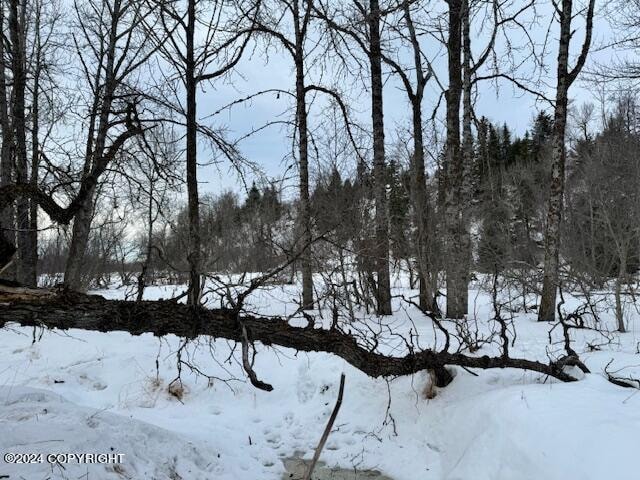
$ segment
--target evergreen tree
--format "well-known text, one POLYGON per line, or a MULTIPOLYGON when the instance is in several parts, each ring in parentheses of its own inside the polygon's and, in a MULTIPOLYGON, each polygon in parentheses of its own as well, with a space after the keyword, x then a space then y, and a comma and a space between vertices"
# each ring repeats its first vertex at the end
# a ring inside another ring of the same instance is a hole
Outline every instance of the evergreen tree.
POLYGON ((256 185, 255 180, 249 190, 244 206, 245 210, 249 212, 254 212, 258 210, 260 205, 261 199, 261 195, 260 191, 256 185))
POLYGON ((503 168, 508 168, 513 164, 514 158, 512 148, 512 144, 511 133, 505 122, 501 130, 500 137, 500 163, 503 168))
POLYGON ((409 253, 409 240, 408 236, 410 223, 409 218, 410 203, 408 187, 409 178, 408 173, 400 168, 396 160, 391 160, 388 165, 387 169, 388 181, 390 237, 391 251, 396 258, 406 258, 409 253))
POLYGON ((531 136, 531 159, 536 162, 542 162, 544 155, 549 153, 549 147, 551 138, 553 131, 553 119, 551 115, 541 110, 535 118, 531 136))
POLYGON ((484 194, 485 194, 486 178, 488 171, 487 167, 488 149, 488 137, 490 125, 486 117, 482 117, 478 123, 477 132, 477 139, 474 160, 473 181, 474 185, 473 192, 473 203, 477 203, 481 201, 484 194))

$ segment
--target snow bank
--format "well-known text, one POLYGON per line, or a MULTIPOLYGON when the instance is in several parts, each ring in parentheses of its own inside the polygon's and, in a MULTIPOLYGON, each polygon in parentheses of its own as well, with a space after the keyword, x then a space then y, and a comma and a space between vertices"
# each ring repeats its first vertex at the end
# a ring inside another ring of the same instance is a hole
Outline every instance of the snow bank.
MULTIPOLYGON (((200 338, 182 349, 182 387, 177 399, 167 387, 178 376, 176 354, 183 341, 171 335, 160 340, 149 335, 134 337, 122 332, 46 332, 33 344, 33 328, 6 328, 0 331, 0 452, 114 452, 126 454, 121 466, 93 465, 62 470, 43 465, 28 468, 0 463, 0 474, 18 478, 77 478, 89 471, 89 478, 260 480, 279 480, 284 474, 283 460, 301 452, 309 459, 334 405, 341 371, 347 375, 344 402, 321 458, 328 466, 378 470, 395 480, 624 480, 637 478, 636 454, 640 419, 640 394, 607 383, 601 372, 612 358, 611 369, 640 364, 636 332, 625 334, 596 352, 587 352, 586 345, 596 333, 576 331, 575 347, 594 373, 577 383, 559 384, 532 373, 513 370, 479 371, 477 377, 457 368, 454 382, 431 400, 425 400, 426 374, 392 380, 371 379, 332 355, 260 347, 255 366, 258 377, 274 385, 274 392, 261 392, 248 385, 232 344, 200 338), (196 365, 209 379, 189 369, 188 364, 196 365)), ((523 315, 515 319, 518 338, 511 354, 515 356, 547 359, 549 325, 535 322, 531 316, 523 315)), ((418 314, 405 326, 405 310, 388 319, 395 329, 417 328, 422 346, 432 343, 434 328, 418 314)), ((491 354, 495 347, 485 346, 478 354, 491 354)), ((490 312, 480 309, 477 318, 490 318, 490 312)), ((640 367, 623 372, 640 377, 640 367)), ((286 311, 284 299, 275 309, 286 311)), ((165 292, 151 290, 150 294, 163 296, 165 292)))
POLYGON ((17 478, 39 479, 62 478, 136 479, 214 479, 219 466, 216 457, 207 445, 193 443, 172 432, 120 415, 77 405, 50 391, 21 387, 5 387, 0 388, 0 450, 1 454, 37 454, 27 460, 36 463, 26 464, 7 463, 0 458, 0 478, 17 478), (98 454, 123 454, 122 461, 112 460, 107 463, 81 463, 64 455, 79 452, 98 454))
POLYGON ((500 388, 457 401, 447 402, 446 398, 440 398, 442 419, 438 423, 438 435, 442 440, 442 452, 443 478, 450 480, 541 480, 581 480, 630 479, 637 478, 634 465, 638 447, 637 438, 640 431, 640 398, 632 398, 633 391, 614 387, 599 375, 588 375, 585 379, 575 384, 525 385, 500 388))

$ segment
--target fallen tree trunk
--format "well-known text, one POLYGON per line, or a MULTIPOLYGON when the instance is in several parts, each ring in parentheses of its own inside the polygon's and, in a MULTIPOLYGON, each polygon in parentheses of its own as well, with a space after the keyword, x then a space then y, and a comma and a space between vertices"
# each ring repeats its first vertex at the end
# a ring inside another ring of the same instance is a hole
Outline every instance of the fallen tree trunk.
POLYGON ((314 351, 335 354, 371 377, 387 377, 408 375, 424 370, 441 370, 446 366, 486 369, 495 368, 515 368, 533 371, 565 381, 576 380, 564 371, 565 366, 573 363, 566 358, 548 364, 531 360, 506 357, 468 356, 460 353, 438 352, 429 349, 399 357, 384 355, 361 346, 354 337, 336 328, 326 329, 293 326, 281 318, 258 317, 227 309, 208 309, 180 304, 170 300, 140 301, 107 300, 102 297, 61 290, 26 289, 16 286, 0 285, 0 328, 11 321, 23 326, 40 326, 64 330, 79 329, 103 332, 125 331, 135 335, 150 333, 159 336, 170 334, 186 338, 208 336, 243 342, 243 325, 250 341, 308 352, 314 351))

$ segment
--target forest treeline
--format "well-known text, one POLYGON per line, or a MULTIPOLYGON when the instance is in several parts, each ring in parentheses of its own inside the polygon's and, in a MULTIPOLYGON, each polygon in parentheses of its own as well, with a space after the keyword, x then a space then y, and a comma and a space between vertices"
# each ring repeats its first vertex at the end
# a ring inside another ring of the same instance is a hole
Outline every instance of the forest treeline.
MULTIPOLYGON (((575 138, 568 154, 567 217, 562 236, 561 255, 566 261, 565 277, 574 282, 601 287, 612 278, 626 283, 638 269, 640 242, 640 171, 638 163, 640 140, 635 100, 627 96, 619 100, 617 111, 609 117, 603 130, 575 138)), ((514 136, 506 125, 493 124, 483 117, 479 122, 472 168, 472 196, 470 203, 473 244, 472 271, 508 275, 521 282, 525 288, 536 294, 536 280, 542 264, 545 214, 550 172, 550 154, 553 117, 541 111, 523 137, 514 136)), ((245 196, 231 191, 202 198, 201 222, 205 271, 233 273, 270 271, 291 260, 296 251, 298 200, 285 200, 275 185, 258 187, 254 181, 245 196)), ((107 288, 115 281, 134 285, 143 263, 147 267, 148 282, 185 282, 188 268, 184 253, 188 247, 188 210, 183 205, 155 220, 151 233, 136 230, 137 217, 119 220, 117 228, 107 228, 111 218, 91 236, 87 254, 91 268, 86 270, 84 281, 93 288, 107 288), (153 246, 147 258, 147 248, 153 246)), ((357 262, 372 254, 365 249, 373 221, 369 207, 373 201, 370 175, 365 171, 355 175, 343 174, 338 167, 330 165, 319 173, 310 198, 314 236, 323 237, 312 248, 316 271, 326 269, 332 260, 341 259, 346 269, 357 268, 357 262)), ((391 160, 385 169, 389 204, 389 231, 392 270, 409 273, 412 283, 416 280, 414 237, 416 230, 411 200, 412 192, 409 158, 391 160)), ((40 258, 41 272, 53 279, 63 270, 69 243, 59 231, 43 242, 40 258)), ((428 194, 435 204, 442 183, 436 174, 427 179, 428 194)), ((294 264, 285 278, 293 282, 296 269, 294 264)), ((443 244, 436 238, 435 247, 442 252, 443 244)))
MULTIPOLYGON (((108 286, 115 275, 140 301, 146 286, 160 281, 187 282, 188 305, 200 304, 206 277, 219 273, 278 272, 280 280, 301 283, 300 308, 313 309, 329 285, 350 310, 355 302, 384 316, 391 313, 392 273, 407 271, 421 310, 460 319, 468 315, 469 285, 478 272, 513 280, 524 293, 539 294, 539 320, 555 319, 558 287, 602 288, 614 281, 620 330, 624 330, 620 294, 631 286, 639 261, 639 119, 635 89, 622 84, 638 77, 634 61, 588 67, 590 86, 603 88, 598 113, 592 103, 572 104, 569 98, 594 46, 594 20, 614 12, 611 33, 637 31, 637 0, 599 4, 595 1, 409 0, 368 1, 270 0, 219 1, 197 0, 78 0, 71 5, 55 0, 1 0, 0 129, 0 269, 4 277, 25 285, 61 281, 71 291, 108 286), (205 117, 201 95, 243 77, 242 62, 268 62, 275 56, 290 64, 290 85, 239 94, 205 117), (500 84, 538 101, 526 133, 518 134, 497 118, 486 118, 476 101, 500 84), (243 153, 243 139, 266 132, 281 136, 295 167, 276 179, 259 175, 260 165, 243 153), (226 129, 220 115, 267 96, 287 99, 287 112, 237 139, 226 129), (240 194, 230 191, 201 194, 201 170, 224 163, 244 179, 257 178, 240 194), (401 91, 408 109, 401 125, 391 125, 384 117, 384 99, 390 88, 401 91), (541 88, 543 76, 556 88, 541 88)), ((637 48, 636 36, 624 36, 600 48, 637 48)))

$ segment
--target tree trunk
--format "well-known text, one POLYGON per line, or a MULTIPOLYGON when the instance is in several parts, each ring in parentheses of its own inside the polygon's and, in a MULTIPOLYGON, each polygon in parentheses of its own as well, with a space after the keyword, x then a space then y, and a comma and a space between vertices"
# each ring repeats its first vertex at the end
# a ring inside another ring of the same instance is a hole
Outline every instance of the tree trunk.
MULTIPOLYGON (((21 183, 28 183, 28 167, 26 137, 25 100, 26 81, 26 59, 24 25, 24 11, 25 5, 18 0, 10 0, 9 31, 12 46, 11 55, 12 84, 12 104, 11 113, 13 125, 14 152, 16 175, 16 182, 21 183)), ((29 234, 29 200, 22 196, 17 202, 16 209, 17 243, 18 251, 17 278, 20 283, 35 286, 35 271, 31 270, 30 256, 33 250, 30 244, 31 238, 29 234)))
POLYGON ((91 226, 94 214, 94 210, 95 188, 91 188, 89 196, 90 198, 83 204, 73 220, 72 237, 64 273, 64 284, 69 288, 83 291, 87 289, 86 278, 82 277, 85 272, 86 264, 85 257, 89 239, 91 226))
MULTIPOLYGON (((88 175, 96 163, 100 161, 105 152, 111 110, 116 84, 114 72, 114 67, 118 37, 118 25, 122 15, 121 0, 115 0, 112 8, 110 29, 106 55, 106 64, 96 70, 96 86, 100 85, 101 72, 104 67, 104 86, 102 99, 100 96, 101 89, 95 88, 91 119, 87 142, 86 156, 83 172, 83 180, 88 175), (98 131, 94 142, 93 132, 98 131), (97 128, 94 126, 97 120, 97 128)), ((86 288, 82 276, 85 269, 85 255, 89 240, 91 225, 94 216, 96 185, 91 185, 74 219, 73 224, 72 236, 65 271, 64 282, 67 287, 76 290, 82 290, 86 288)))
POLYGON ((432 222, 432 212, 426 188, 425 166, 421 108, 419 104, 413 104, 413 125, 414 151, 412 161, 413 203, 414 219, 416 226, 416 236, 415 243, 418 262, 419 292, 419 305, 423 310, 438 311, 434 291, 432 287, 433 283, 432 276, 437 275, 433 267, 433 258, 432 243, 427 226, 432 222))
POLYGON ((557 82, 555 110, 552 141, 553 149, 551 180, 545 238, 545 250, 543 287, 538 317, 538 321, 551 321, 555 320, 556 299, 559 270, 559 256, 560 228, 563 205, 566 154, 565 143, 569 82, 568 71, 569 47, 571 36, 572 0, 563 0, 563 9, 560 15, 560 29, 559 48, 557 64, 557 82))
POLYGON ((373 171, 374 181, 376 242, 374 253, 376 257, 377 283, 376 287, 377 305, 377 312, 381 315, 388 315, 392 314, 391 303, 389 259, 389 233, 386 185, 384 131, 383 104, 383 89, 381 59, 380 26, 380 9, 378 0, 370 0, 370 5, 368 22, 370 37, 370 50, 369 57, 371 73, 372 124, 373 130, 373 171))
MULTIPOLYGON (((406 0, 403 5, 404 15, 412 45, 415 71, 415 91, 412 91, 407 76, 405 86, 412 108, 412 118, 414 149, 411 165, 412 179, 411 196, 416 234, 414 242, 417 260, 419 288, 419 304, 420 308, 434 312, 438 312, 438 306, 436 301, 437 277, 437 269, 434 264, 433 237, 426 226, 432 224, 434 217, 426 186, 424 147, 422 124, 422 103, 424 91, 428 79, 424 73, 422 65, 422 51, 411 15, 410 2, 406 0)), ((413 277, 409 283, 413 284, 413 277)), ((413 273, 410 267, 411 278, 413 273)))
POLYGON ((137 287, 136 301, 142 301, 147 283, 147 273, 151 260, 153 244, 153 229, 154 219, 153 213, 154 191, 154 183, 152 178, 149 184, 149 193, 147 215, 147 241, 145 259, 143 262, 140 275, 138 276, 137 287))
POLYGON ((197 111, 195 59, 194 43, 196 16, 195 0, 189 0, 187 16, 185 78, 187 115, 186 120, 186 153, 187 175, 189 235, 188 259, 190 271, 189 276, 188 301, 189 305, 196 305, 200 302, 201 288, 201 247, 200 228, 199 199, 197 177, 197 111))
POLYGON ((585 39, 575 66, 571 71, 568 66, 570 43, 573 33, 571 28, 572 16, 572 0, 562 0, 562 11, 558 11, 560 22, 560 30, 557 72, 556 100, 553 133, 553 161, 545 240, 544 279, 538 318, 539 321, 553 321, 555 317, 557 288, 559 277, 559 257, 560 229, 562 217, 566 159, 565 140, 568 98, 568 90, 579 74, 585 63, 592 37, 595 0, 589 0, 586 21, 585 39))
POLYGON ((448 382, 452 377, 443 366, 456 365, 468 368, 516 368, 530 370, 565 381, 572 381, 576 379, 564 372, 564 365, 578 365, 587 370, 577 357, 564 357, 549 364, 504 356, 494 357, 485 356, 477 357, 443 351, 425 350, 409 353, 402 357, 387 356, 360 345, 354 337, 339 330, 292 326, 286 319, 256 317, 225 309, 210 310, 197 306, 182 305, 170 300, 137 302, 114 300, 66 291, 52 291, 7 287, 0 284, 0 329, 9 321, 25 326, 44 326, 66 330, 72 328, 102 332, 126 331, 134 335, 149 333, 159 336, 171 334, 188 339, 202 335, 242 342, 244 329, 249 341, 257 341, 267 345, 276 345, 306 352, 315 351, 335 354, 371 377, 389 377, 412 374, 424 370, 435 370, 447 375, 448 382))
POLYGON ((461 36, 462 0, 449 0, 449 9, 448 68, 449 84, 446 94, 447 111, 446 118, 447 134, 445 176, 445 238, 447 247, 446 252, 447 318, 463 318, 467 311, 466 298, 467 280, 465 270, 463 243, 464 226, 463 221, 463 160, 460 149, 460 104, 462 87, 461 70, 461 36))
MULTIPOLYGON (((12 155, 13 133, 9 113, 9 104, 7 86, 6 63, 0 60, 0 125, 2 136, 1 138, 2 144, 0 148, 0 188, 9 185, 13 183, 13 164, 12 155)), ((0 211, 0 241, 4 249, 12 249, 15 242, 15 206, 13 202, 8 206, 0 211), (10 242, 11 247, 7 246, 10 242)), ((10 279, 11 280, 15 279, 15 264, 13 263, 0 269, 0 278, 10 279)), ((5 9, 0 7, 0 28, 5 32, 5 9)), ((0 59, 6 58, 5 42, 0 42, 0 59)))
POLYGON ((616 316, 618 331, 622 333, 626 332, 626 329, 624 321, 624 309, 622 304, 621 293, 623 283, 627 273, 627 257, 626 250, 623 246, 623 250, 619 258, 619 268, 617 278, 616 277, 615 290, 616 316))
POLYGON ((300 258, 302 274, 302 308, 308 310, 313 309, 313 282, 311 260, 312 256, 311 247, 312 240, 311 221, 311 213, 309 191, 308 132, 304 74, 304 36, 300 22, 299 0, 293 0, 293 16, 295 32, 295 49, 294 58, 296 73, 296 118, 299 140, 300 210, 300 221, 302 229, 302 247, 305 249, 300 258))
MULTIPOLYGON (((40 4, 37 9, 34 29, 36 58, 34 63, 33 80, 32 107, 31 151, 31 168, 30 183, 37 189, 39 178, 40 148, 39 137, 39 108, 40 80, 42 65, 42 48, 40 35, 41 13, 40 4)), ((27 259, 25 259, 32 284, 37 285, 38 241, 38 206, 36 202, 30 202, 29 225, 28 236, 29 234, 29 246, 31 250, 27 259)))
POLYGON ((461 287, 459 303, 464 307, 464 314, 468 314, 468 293, 469 275, 472 251, 470 233, 469 208, 471 200, 472 183, 471 178, 473 169, 474 149, 472 129, 472 56, 470 29, 470 0, 463 0, 462 34, 464 63, 463 64, 463 122, 462 145, 462 158, 463 162, 461 183, 460 214, 461 223, 460 228, 460 247, 461 251, 460 266, 460 279, 461 287))

